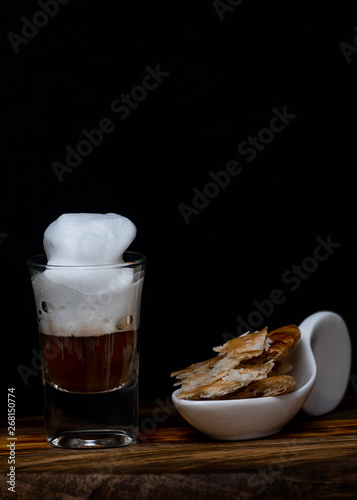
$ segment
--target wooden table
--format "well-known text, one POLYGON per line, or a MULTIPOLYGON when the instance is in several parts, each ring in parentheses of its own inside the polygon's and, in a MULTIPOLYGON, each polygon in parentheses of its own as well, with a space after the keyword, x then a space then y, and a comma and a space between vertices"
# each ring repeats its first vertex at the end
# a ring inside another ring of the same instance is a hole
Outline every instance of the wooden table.
POLYGON ((7 462, 9 452, 7 434, 1 433, 1 466, 0 497, 32 500, 109 499, 113 498, 136 500, 144 499, 167 500, 213 499, 246 500, 253 498, 275 499, 357 499, 357 396, 348 396, 336 410, 322 417, 311 418, 300 412, 279 434, 263 439, 237 442, 218 442, 210 440, 189 426, 171 406, 160 401, 142 407, 140 417, 142 433, 139 444, 123 448, 91 451, 84 451, 55 449, 47 445, 44 436, 42 417, 18 419, 16 429, 16 494, 8 492, 6 483, 9 466, 7 462))

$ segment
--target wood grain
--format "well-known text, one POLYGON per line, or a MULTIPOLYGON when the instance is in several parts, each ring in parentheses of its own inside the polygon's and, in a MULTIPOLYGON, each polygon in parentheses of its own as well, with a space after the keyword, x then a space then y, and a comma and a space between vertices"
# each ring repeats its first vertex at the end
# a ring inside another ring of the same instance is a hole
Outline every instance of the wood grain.
MULTIPOLYGON (((166 421, 150 426, 150 432, 142 432, 140 442, 136 445, 123 448, 91 451, 63 450, 49 447, 44 439, 42 417, 22 419, 17 422, 16 463, 16 498, 30 499, 39 497, 52 499, 97 498, 173 499, 210 498, 245 500, 252 498, 337 498, 356 498, 357 482, 357 397, 350 397, 345 399, 338 409, 326 416, 317 418, 308 417, 301 413, 296 417, 277 435, 265 439, 235 442, 211 441, 187 424, 170 405, 160 410, 161 417, 167 416, 166 421)), ((7 434, 1 437, 1 454, 2 475, 0 485, 1 498, 15 498, 7 493, 6 474, 10 470, 8 465, 7 434)), ((154 404, 141 407, 142 428, 148 428, 148 422, 153 422, 153 415, 158 415, 154 404)))

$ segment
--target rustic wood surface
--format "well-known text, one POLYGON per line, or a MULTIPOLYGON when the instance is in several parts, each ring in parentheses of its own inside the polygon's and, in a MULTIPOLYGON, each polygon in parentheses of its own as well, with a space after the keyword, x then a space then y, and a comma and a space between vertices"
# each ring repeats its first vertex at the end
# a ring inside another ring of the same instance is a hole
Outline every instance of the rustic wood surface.
POLYGON ((18 419, 16 429, 16 494, 7 491, 6 475, 9 471, 7 437, 2 425, 0 498, 35 499, 135 499, 169 500, 174 499, 215 499, 246 500, 255 498, 274 499, 357 499, 357 397, 351 396, 344 399, 340 406, 328 415, 316 418, 308 417, 301 412, 278 434, 264 439, 235 442, 211 441, 188 425, 170 405, 159 403, 142 406, 140 417, 142 431, 139 444, 130 447, 92 451, 63 450, 50 447, 45 441, 42 417, 18 419))

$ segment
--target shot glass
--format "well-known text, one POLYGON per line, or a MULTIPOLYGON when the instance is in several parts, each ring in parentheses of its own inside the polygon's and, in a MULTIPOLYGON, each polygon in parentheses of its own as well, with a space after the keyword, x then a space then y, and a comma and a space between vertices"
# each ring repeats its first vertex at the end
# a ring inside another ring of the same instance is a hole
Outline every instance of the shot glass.
POLYGON ((124 252, 124 264, 106 265, 76 266, 48 265, 44 255, 34 257, 28 260, 37 312, 45 406, 45 427, 46 439, 50 445, 63 448, 105 448, 125 446, 136 443, 138 432, 138 383, 139 361, 138 341, 142 290, 146 264, 146 256, 133 252, 124 252))

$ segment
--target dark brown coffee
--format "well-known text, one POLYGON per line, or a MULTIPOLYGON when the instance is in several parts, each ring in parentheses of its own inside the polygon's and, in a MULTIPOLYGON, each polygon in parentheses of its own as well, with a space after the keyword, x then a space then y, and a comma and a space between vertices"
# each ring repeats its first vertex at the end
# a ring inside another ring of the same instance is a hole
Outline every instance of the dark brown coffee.
POLYGON ((40 340, 44 361, 44 374, 47 382, 62 390, 71 392, 90 393, 110 391, 128 385, 132 380, 137 367, 137 331, 127 331, 95 336, 55 336, 40 333, 40 340))

